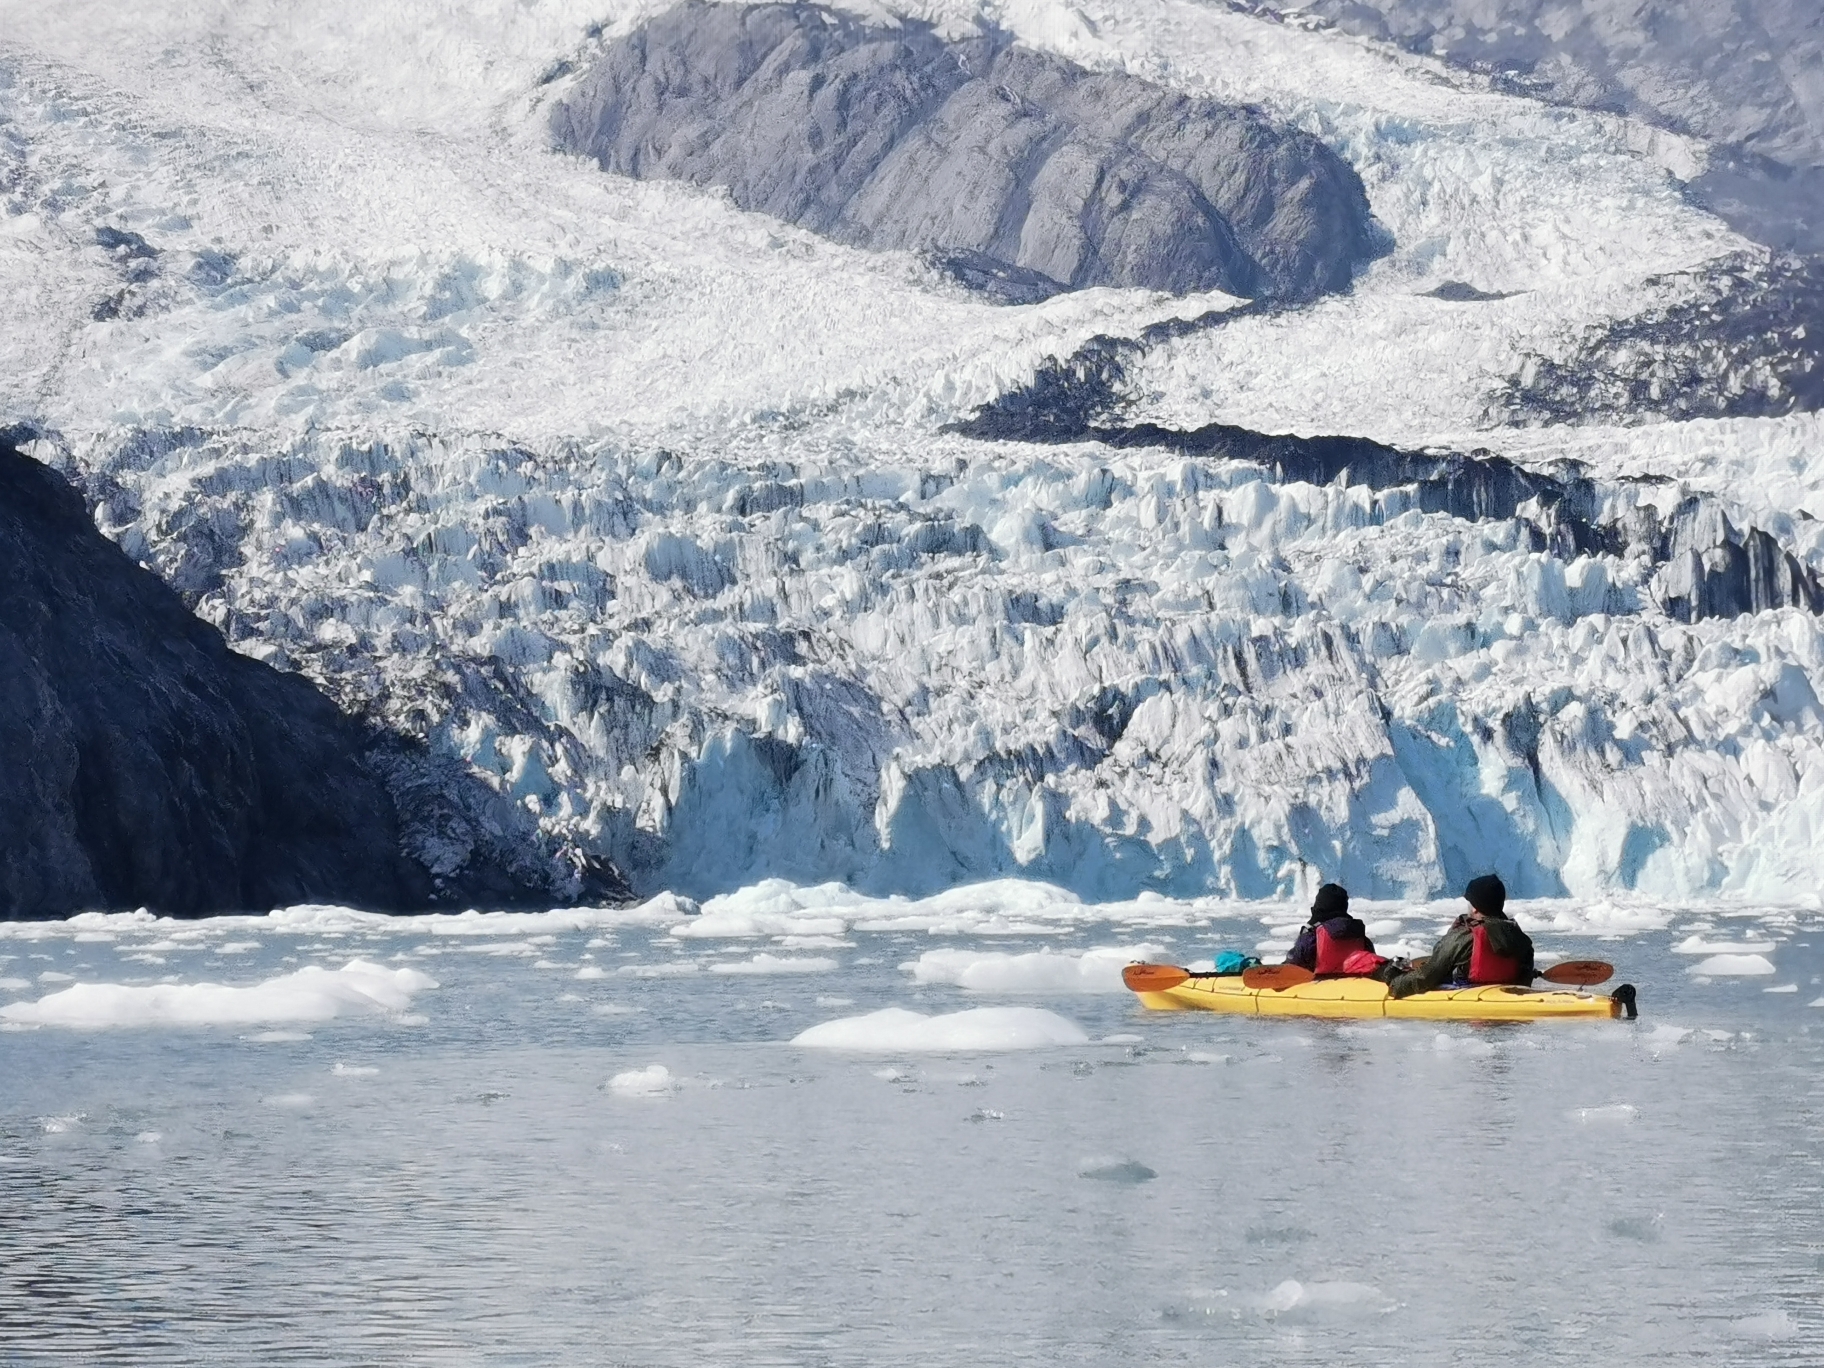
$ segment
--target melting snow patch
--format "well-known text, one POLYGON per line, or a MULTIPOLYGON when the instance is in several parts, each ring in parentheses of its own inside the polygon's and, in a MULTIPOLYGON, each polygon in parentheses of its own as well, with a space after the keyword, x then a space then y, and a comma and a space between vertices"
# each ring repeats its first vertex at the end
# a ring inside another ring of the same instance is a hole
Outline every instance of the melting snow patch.
POLYGON ((824 957, 781 957, 761 952, 747 961, 716 963, 709 966, 710 973, 729 975, 772 975, 818 973, 832 971, 839 967, 838 961, 824 957))
POLYGON ((799 1034, 791 1043, 799 1046, 878 1053, 1003 1051, 1086 1044, 1089 1037, 1074 1023, 1052 1012, 1036 1008, 979 1008, 931 1017, 901 1008, 889 1008, 877 1012, 823 1023, 799 1034))
POLYGON ((1741 976, 1769 975, 1776 972, 1775 965, 1762 954, 1717 954, 1689 967, 1687 973, 1694 975, 1718 975, 1741 976))
POLYGON ((1076 954, 1045 950, 1021 954, 950 949, 928 950, 916 961, 902 965, 919 985, 950 984, 972 991, 1002 993, 1116 993, 1125 991, 1120 970, 1133 961, 1154 959, 1164 954, 1164 946, 1143 944, 1126 947, 1095 947, 1076 954))
POLYGON ((674 1089, 675 1083, 669 1070, 662 1064, 655 1063, 645 1068, 623 1072, 614 1076, 609 1082, 608 1089, 618 1095, 648 1097, 666 1095, 674 1089))
POLYGON ((17 1002, 0 1009, 0 1018, 16 1023, 84 1028, 175 1025, 238 1025, 327 1020, 351 1012, 402 1012, 416 993, 438 985, 422 972, 408 968, 390 969, 355 959, 336 972, 315 965, 246 988, 211 983, 150 985, 78 984, 32 1002, 17 1002))

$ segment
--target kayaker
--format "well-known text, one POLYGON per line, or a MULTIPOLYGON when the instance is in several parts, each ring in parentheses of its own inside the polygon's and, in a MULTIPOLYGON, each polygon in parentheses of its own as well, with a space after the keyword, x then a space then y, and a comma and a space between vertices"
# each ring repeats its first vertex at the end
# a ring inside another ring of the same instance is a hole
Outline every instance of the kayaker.
POLYGON ((1372 955, 1374 948, 1362 921, 1348 914, 1349 896, 1347 890, 1338 884, 1328 883, 1319 888, 1313 902, 1308 923, 1301 930, 1284 962, 1304 968, 1321 977, 1346 974, 1345 963, 1353 953, 1364 952, 1372 955))
POLYGON ((1391 996, 1401 998, 1452 984, 1506 984, 1529 985, 1535 977, 1534 948, 1530 939, 1504 912, 1506 889, 1497 875, 1487 874, 1471 880, 1464 891, 1471 910, 1458 917, 1419 968, 1396 974, 1388 981, 1391 996))

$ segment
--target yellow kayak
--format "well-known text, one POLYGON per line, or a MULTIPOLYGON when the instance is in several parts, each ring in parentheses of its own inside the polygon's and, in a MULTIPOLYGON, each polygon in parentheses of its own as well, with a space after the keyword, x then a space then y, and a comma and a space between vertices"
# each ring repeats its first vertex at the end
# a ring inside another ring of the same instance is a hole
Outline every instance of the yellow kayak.
POLYGON ((1398 1019, 1484 1021, 1619 1018, 1633 1005, 1633 989, 1624 987, 1612 995, 1510 986, 1486 986, 1434 990, 1395 1000, 1378 980, 1356 977, 1319 979, 1279 989, 1247 987, 1241 976, 1196 975, 1168 988, 1150 991, 1136 987, 1136 995, 1146 1007, 1159 1010, 1199 1010, 1267 1016, 1292 1016, 1350 1019, 1398 1019))

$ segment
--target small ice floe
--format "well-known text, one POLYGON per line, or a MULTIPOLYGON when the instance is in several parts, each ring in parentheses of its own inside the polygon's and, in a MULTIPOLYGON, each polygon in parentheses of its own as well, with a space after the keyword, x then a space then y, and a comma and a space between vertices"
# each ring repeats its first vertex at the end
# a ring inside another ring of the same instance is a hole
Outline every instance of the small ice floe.
POLYGON ((1188 1063, 1203 1065, 1227 1064, 1232 1062, 1232 1057, 1225 1053, 1216 1053, 1208 1051, 1192 1050, 1187 1050, 1184 1057, 1188 1063))
POLYGON ((1568 1115, 1584 1124, 1614 1126, 1631 1124, 1638 1117, 1638 1109, 1633 1105, 1623 1103, 1573 1109, 1568 1115))
POLYGON ((1765 954, 1774 951, 1777 943, 1771 941, 1726 942, 1709 940, 1700 935, 1692 935, 1672 947, 1672 953, 1694 955, 1739 954, 1765 954))
POLYGON ((16 977, 0 977, 0 991, 16 991, 28 989, 32 986, 30 980, 16 977))
POLYGON ((1377 1288, 1366 1284, 1344 1281, 1305 1283, 1287 1278, 1261 1298, 1262 1311, 1272 1319, 1296 1312, 1318 1313, 1335 1312, 1384 1312, 1392 1309, 1392 1305, 1377 1288))
POLYGON ((1785 1340, 1795 1338, 1800 1332, 1800 1326, 1790 1314, 1783 1310, 1774 1310, 1738 1319, 1731 1322, 1731 1329, 1738 1338, 1762 1340, 1785 1340))
POLYGON ((644 1009, 634 1006, 613 1002, 593 1004, 591 1011, 597 1016, 618 1016, 635 1014, 644 1009))
POLYGON ((607 970, 597 965, 585 965, 578 969, 574 977, 578 980, 597 980, 607 977, 607 970))
POLYGON ((227 943, 219 947, 215 953, 222 955, 239 955, 258 951, 261 947, 261 943, 257 941, 240 941, 227 943))
POLYGON ((1040 1008, 1018 1007, 1014 1008, 976 1008, 932 1017, 898 1007, 827 1022, 800 1033, 791 1043, 799 1046, 871 1053, 1004 1051, 1087 1044, 1087 1034, 1076 1024, 1052 1012, 1040 1008))
POLYGON ((60 1134, 69 1133, 83 1118, 81 1113, 39 1118, 42 1130, 44 1134, 60 1134))
POLYGON ((919 959, 899 966, 911 973, 918 985, 955 985, 969 991, 1001 993, 1118 993, 1126 991, 1120 972, 1130 962, 1158 959, 1166 950, 1158 944, 1139 944, 1128 946, 1101 946, 1074 953, 1046 950, 1019 954, 961 949, 926 950, 919 959))
POLYGON ((888 1082, 897 1082, 910 1076, 904 1072, 894 1067, 886 1067, 872 1071, 872 1076, 880 1080, 888 1082))
POLYGON ((708 972, 724 975, 777 975, 823 973, 836 970, 840 963, 833 958, 803 956, 799 957, 777 956, 762 952, 745 961, 711 963, 708 972))
POLYGON ((1796 994, 1799 990, 1798 983, 1792 983, 1772 986, 1762 989, 1765 994, 1796 994))
POLYGON ((846 1007, 854 1005, 854 999, 845 997, 826 995, 820 995, 815 998, 815 1005, 826 1008, 835 1008, 846 1007))
POLYGON ((155 1145, 161 1142, 163 1138, 161 1132, 148 1130, 140 1132, 134 1137, 136 1143, 148 1145, 155 1145))
POLYGON ((1144 1043, 1144 1037, 1140 1035, 1131 1033, 1117 1033, 1102 1037, 1098 1043, 1109 1045, 1136 1045, 1144 1043))
POLYGON ((1662 1022, 1641 1035, 1638 1040, 1651 1047, 1668 1047, 1680 1044, 1693 1034, 1692 1029, 1662 1022))
POLYGON ((38 974, 38 980, 39 984, 56 983, 70 983, 75 981, 75 976, 61 971, 49 970, 38 974))
POLYGON ((338 1061, 331 1069, 332 1074, 344 1077, 370 1077, 377 1076, 380 1071, 378 1067, 370 1066, 353 1065, 338 1061))
POLYGON ((1466 1056, 1485 1056, 1495 1053, 1495 1046, 1488 1041, 1468 1035, 1457 1035, 1445 1032, 1438 1032, 1433 1037, 1430 1047, 1433 1052, 1466 1056))
POLYGON ((965 1119, 971 1122, 997 1122, 1005 1119, 1005 1113, 999 1110, 987 1108, 980 1108, 973 1112, 965 1119))
POLYGON ((631 1097, 655 1097, 669 1094, 676 1086, 673 1076, 664 1064, 655 1063, 644 1068, 622 1072, 614 1076, 607 1085, 609 1090, 619 1095, 631 1097))
POLYGON ((1078 1176, 1089 1180, 1125 1185, 1137 1185, 1157 1178, 1157 1171, 1135 1160, 1109 1157, 1094 1157, 1083 1160, 1078 1167, 1078 1176))
POLYGON ((1730 953, 1713 955, 1686 969, 1688 974, 1700 976, 1747 976, 1770 975, 1776 972, 1774 964, 1760 953, 1730 953))
POLYGON ((272 1030, 240 1037, 247 1042, 267 1044, 300 1042, 312 1040, 313 1036, 308 1032, 281 1030, 272 1030))
POLYGON ((261 1100, 267 1105, 281 1108, 294 1109, 308 1108, 315 1103, 314 1095, 304 1092, 290 1092, 266 1096, 261 1100))
POLYGON ((212 983, 139 985, 79 983, 33 1002, 16 1002, 0 1008, 0 1017, 10 1022, 92 1029, 116 1027, 235 1025, 323 1021, 350 1013, 403 1012, 416 993, 438 986, 425 973, 409 968, 392 969, 355 959, 336 971, 314 965, 258 984, 240 987, 212 983))

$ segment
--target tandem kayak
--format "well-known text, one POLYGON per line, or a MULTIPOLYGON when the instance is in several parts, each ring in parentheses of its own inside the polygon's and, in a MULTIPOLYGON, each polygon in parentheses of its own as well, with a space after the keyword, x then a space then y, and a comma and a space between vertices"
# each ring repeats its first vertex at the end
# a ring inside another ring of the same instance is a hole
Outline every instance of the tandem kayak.
MULTIPOLYGON (((1521 1021, 1567 1019, 1610 1019, 1634 1015, 1635 990, 1627 984, 1606 995, 1556 989, 1540 989, 1512 986, 1483 986, 1436 990, 1395 999, 1381 981, 1357 977, 1319 979, 1282 988, 1249 988, 1240 976, 1196 975, 1187 974, 1183 982, 1156 991, 1134 986, 1135 994, 1146 1007, 1159 1010, 1198 1010, 1255 1015, 1361 1019, 1375 1018, 1472 1021, 1521 1021)), ((1145 982, 1147 976, 1130 974, 1130 980, 1145 982)), ((1167 966, 1131 966, 1136 969, 1163 969, 1167 966)))

